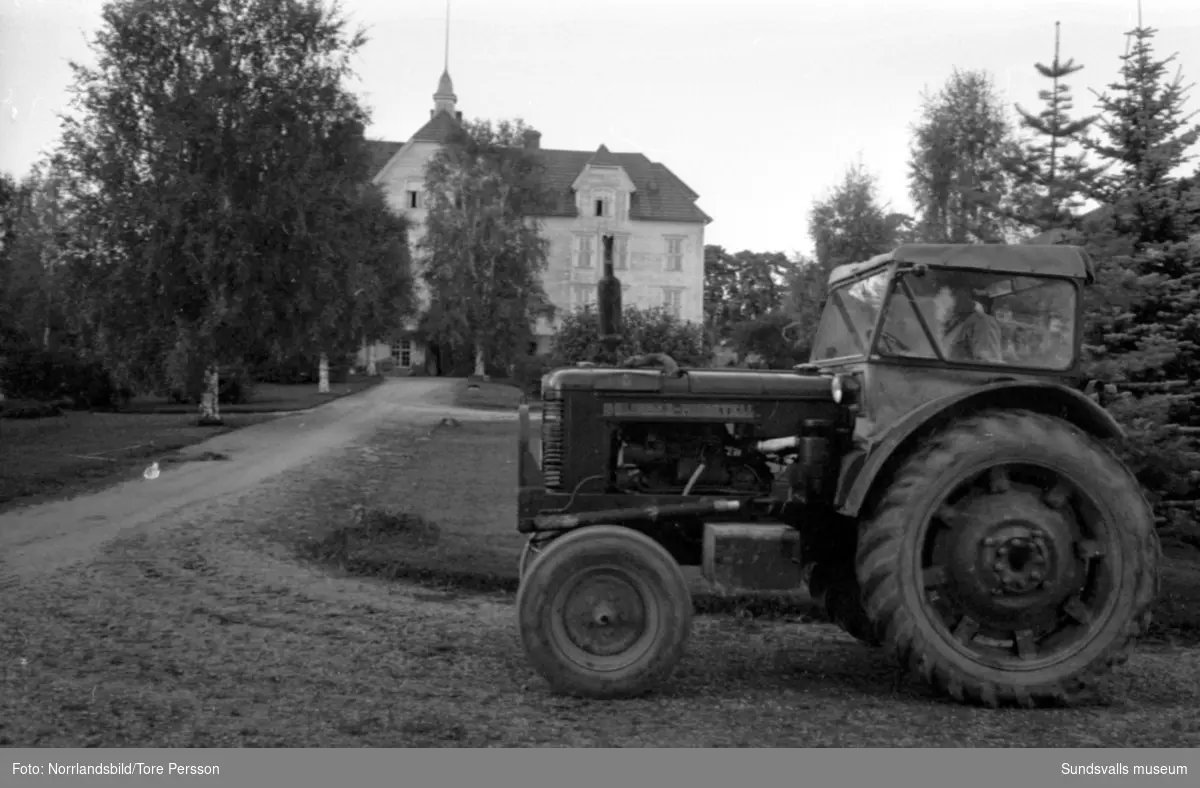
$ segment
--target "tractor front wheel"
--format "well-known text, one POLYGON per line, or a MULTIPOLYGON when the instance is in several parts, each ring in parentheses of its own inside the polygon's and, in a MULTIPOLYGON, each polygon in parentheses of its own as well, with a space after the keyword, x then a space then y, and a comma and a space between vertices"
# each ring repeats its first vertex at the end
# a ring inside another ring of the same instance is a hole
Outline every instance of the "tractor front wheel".
POLYGON ((518 622, 523 645, 533 667, 556 692, 595 699, 628 698, 646 693, 667 678, 682 657, 691 631, 693 605, 687 582, 678 564, 664 547, 642 533, 621 526, 601 525, 582 528, 553 540, 526 570, 517 597, 518 622))
POLYGON ((1074 700, 1095 678, 1126 659, 1136 639, 1149 626, 1160 550, 1148 505, 1133 475, 1103 445, 1064 420, 1026 411, 991 411, 968 417, 949 426, 903 463, 859 536, 857 571, 868 613, 877 634, 902 664, 957 700, 988 705, 1036 705, 1074 700))

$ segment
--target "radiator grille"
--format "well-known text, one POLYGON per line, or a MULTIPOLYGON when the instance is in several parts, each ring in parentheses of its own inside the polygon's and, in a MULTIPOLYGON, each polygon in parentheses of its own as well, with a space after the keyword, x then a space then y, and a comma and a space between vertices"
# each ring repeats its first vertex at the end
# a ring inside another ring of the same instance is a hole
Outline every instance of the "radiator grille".
POLYGON ((542 470, 545 488, 556 490, 561 489, 563 466, 563 427, 564 403, 561 393, 556 391, 545 391, 543 397, 542 426, 542 470))

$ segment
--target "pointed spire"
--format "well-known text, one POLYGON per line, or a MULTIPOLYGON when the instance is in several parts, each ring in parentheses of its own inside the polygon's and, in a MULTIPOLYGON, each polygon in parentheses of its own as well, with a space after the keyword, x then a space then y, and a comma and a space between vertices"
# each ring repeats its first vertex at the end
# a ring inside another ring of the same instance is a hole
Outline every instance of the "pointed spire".
POLYGON ((453 116, 457 113, 455 107, 457 98, 454 93, 452 81, 448 69, 449 38, 450 22, 449 12, 451 3, 447 0, 446 9, 444 64, 444 69, 439 81, 437 89, 433 97, 435 104, 432 114, 436 115, 439 111, 445 111, 453 116))

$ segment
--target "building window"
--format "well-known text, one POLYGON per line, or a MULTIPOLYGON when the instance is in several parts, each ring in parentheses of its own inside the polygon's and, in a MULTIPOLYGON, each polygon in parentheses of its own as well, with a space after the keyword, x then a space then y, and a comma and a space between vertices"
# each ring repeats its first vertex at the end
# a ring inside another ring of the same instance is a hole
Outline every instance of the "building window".
POLYGON ((593 193, 594 216, 599 217, 612 217, 614 214, 613 208, 614 198, 612 194, 605 192, 593 193))
POLYGON ((614 270, 628 270, 628 236, 616 236, 614 239, 614 270))
POLYGON ((683 245, 683 239, 678 237, 667 237, 666 270, 671 271, 682 271, 683 245))
POLYGON ((420 200, 419 197, 419 192, 415 190, 408 190, 406 193, 406 206, 410 209, 418 209, 420 200))
POLYGON ((412 367, 412 341, 408 339, 404 339, 396 341, 391 344, 391 357, 395 362, 398 367, 406 369, 412 367))
POLYGON ((679 317, 681 313, 682 292, 682 288, 663 288, 663 307, 672 315, 679 317))
POLYGON ((579 309, 586 306, 593 307, 597 304, 597 290, 595 285, 583 284, 573 284, 571 291, 571 305, 572 309, 579 309))
POLYGON ((581 268, 593 268, 592 254, 593 246, 593 237, 589 235, 576 236, 576 267, 581 268))

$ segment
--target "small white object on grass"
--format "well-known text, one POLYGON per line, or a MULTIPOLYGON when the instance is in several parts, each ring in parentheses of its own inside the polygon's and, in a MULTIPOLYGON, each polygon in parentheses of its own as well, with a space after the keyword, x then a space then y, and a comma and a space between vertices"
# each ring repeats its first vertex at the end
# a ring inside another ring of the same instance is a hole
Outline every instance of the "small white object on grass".
POLYGON ((155 462, 146 468, 143 474, 144 478, 148 480, 156 479, 160 474, 159 464, 155 462))

